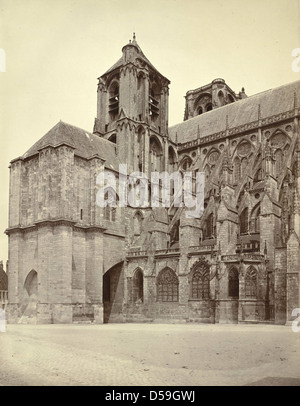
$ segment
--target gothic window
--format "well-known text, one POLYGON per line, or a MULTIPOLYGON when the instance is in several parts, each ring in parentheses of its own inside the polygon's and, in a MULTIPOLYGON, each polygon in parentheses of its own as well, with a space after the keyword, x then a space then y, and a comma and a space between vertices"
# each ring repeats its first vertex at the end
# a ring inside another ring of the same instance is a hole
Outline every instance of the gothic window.
POLYGON ((119 113, 119 85, 118 81, 114 80, 113 81, 109 87, 109 114, 111 121, 112 121, 116 120, 119 113))
POLYGON ((275 175, 276 177, 280 176, 283 166, 283 153, 280 148, 275 153, 274 158, 275 156, 275 175))
POLYGON ((249 298, 256 298, 257 292, 257 273, 254 267, 249 267, 245 276, 245 296, 249 298))
POLYGON ((174 271, 168 268, 166 268, 160 272, 157 279, 157 299, 158 301, 167 302, 177 302, 178 300, 178 286, 179 284, 178 279, 174 271))
POLYGON ((118 199, 117 195, 115 194, 113 190, 109 189, 110 190, 107 190, 104 196, 104 200, 108 203, 107 204, 103 209, 103 216, 105 220, 115 222, 117 217, 116 207, 118 199))
POLYGON ((253 210, 251 215, 250 226, 250 232, 254 233, 258 233, 260 230, 260 207, 258 204, 253 210))
POLYGON ((220 106, 224 106, 225 104, 225 100, 224 95, 222 91, 219 91, 218 95, 220 104, 220 106))
POLYGON ((154 123, 157 119, 159 115, 159 110, 160 96, 161 90, 157 84, 155 83, 153 83, 151 87, 149 99, 149 114, 151 118, 151 119, 154 123))
POLYGON ((211 110, 212 110, 213 107, 211 103, 208 103, 206 106, 206 110, 207 112, 211 110))
POLYGON ((202 264, 196 268, 193 272, 191 282, 191 295, 192 299, 209 299, 209 270, 207 266, 203 264, 202 264))
POLYGON ((241 163, 241 177, 245 175, 244 174, 246 173, 247 162, 248 164, 247 159, 248 158, 242 158, 241 163))
POLYGON ((192 159, 189 157, 185 157, 181 162, 181 168, 185 171, 189 171, 192 164, 192 159))
POLYGON ((232 268, 231 268, 228 274, 228 296, 230 297, 234 297, 238 298, 239 296, 239 275, 238 270, 234 267, 232 268))
POLYGON ((241 176, 241 170, 240 161, 238 157, 236 157, 234 161, 233 168, 234 185, 235 183, 236 185, 239 181, 241 176))
POLYGON ((170 239, 171 245, 177 243, 179 240, 179 232, 180 220, 178 220, 174 225, 171 230, 170 235, 170 239))
POLYGON ((247 234, 248 232, 248 208, 245 208, 242 212, 240 216, 240 234, 247 234))
POLYGON ((201 106, 198 108, 198 115, 201 115, 203 112, 203 110, 201 106))
POLYGON ((156 138, 152 137, 150 141, 150 160, 151 170, 152 172, 156 171, 160 172, 161 166, 162 150, 158 140, 156 138))
POLYGON ((143 274, 141 270, 139 268, 135 273, 133 279, 133 302, 136 303, 142 303, 143 301, 143 274))
POLYGON ((204 238, 213 238, 214 236, 214 226, 213 217, 213 213, 211 213, 207 218, 205 222, 205 233, 204 238))
POLYGON ((169 171, 171 172, 175 170, 176 160, 176 156, 173 148, 171 147, 170 146, 168 151, 169 163, 169 171))
POLYGON ((138 131, 137 138, 137 142, 138 142, 137 146, 138 156, 138 171, 142 172, 143 170, 144 152, 144 137, 143 135, 144 131, 142 127, 140 127, 138 131))
POLYGON ((140 212, 136 212, 134 216, 134 235, 136 235, 137 236, 141 234, 142 228, 142 224, 143 218, 141 213, 140 212))

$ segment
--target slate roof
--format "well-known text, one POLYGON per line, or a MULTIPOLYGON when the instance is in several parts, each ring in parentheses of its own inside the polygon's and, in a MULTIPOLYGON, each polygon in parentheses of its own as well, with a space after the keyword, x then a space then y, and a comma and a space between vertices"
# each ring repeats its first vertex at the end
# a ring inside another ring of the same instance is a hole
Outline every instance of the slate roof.
POLYGON ((21 158, 27 158, 38 153, 40 149, 50 145, 54 147, 62 144, 66 144, 74 148, 74 155, 84 158, 90 158, 96 154, 105 160, 105 166, 108 168, 118 170, 119 166, 119 161, 116 155, 115 148, 115 144, 107 140, 82 129, 64 122, 60 121, 32 146, 21 158))
POLYGON ((196 139, 199 130, 200 138, 215 133, 226 130, 226 117, 227 117, 229 129, 236 127, 258 120, 258 113, 260 105, 260 117, 262 119, 294 109, 294 91, 300 108, 300 80, 276 88, 265 91, 249 97, 210 111, 173 126, 169 128, 169 137, 176 143, 176 132, 178 143, 184 143, 196 139))
MULTIPOLYGON (((141 59, 156 72, 161 76, 162 76, 169 81, 169 80, 158 71, 148 59, 145 55, 142 50, 138 44, 134 39, 132 42, 127 45, 134 45, 137 49, 139 54, 139 58, 141 59)), ((123 57, 121 57, 117 62, 102 75, 100 76, 102 77, 112 72, 116 69, 124 65, 123 57)))

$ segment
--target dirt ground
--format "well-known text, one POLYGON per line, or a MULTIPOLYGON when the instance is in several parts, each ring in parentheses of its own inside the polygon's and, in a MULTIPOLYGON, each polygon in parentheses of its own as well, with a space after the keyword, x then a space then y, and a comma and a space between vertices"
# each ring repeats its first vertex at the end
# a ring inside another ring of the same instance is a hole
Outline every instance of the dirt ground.
POLYGON ((150 324, 128 324, 74 325, 6 325, 6 332, 0 332, 0 385, 8 386, 17 385, 48 385, 52 386, 63 385, 138 386, 158 386, 245 385, 300 385, 300 332, 295 334, 289 326, 257 325, 150 324))

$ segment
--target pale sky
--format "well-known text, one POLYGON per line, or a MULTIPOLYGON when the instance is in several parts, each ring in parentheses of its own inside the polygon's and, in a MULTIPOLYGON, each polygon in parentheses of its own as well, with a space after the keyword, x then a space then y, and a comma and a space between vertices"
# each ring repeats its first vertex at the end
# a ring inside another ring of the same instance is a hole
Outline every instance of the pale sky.
POLYGON ((171 81, 169 103, 169 125, 182 122, 184 110, 184 96, 187 91, 209 83, 216 78, 221 76, 236 93, 244 86, 246 93, 250 95, 300 79, 300 74, 292 71, 292 50, 300 47, 300 0, 103 0, 0 0, 0 47, 6 52, 6 72, 0 72, 1 176, 0 259, 7 260, 7 238, 3 233, 8 223, 8 205, 9 161, 21 155, 60 120, 92 131, 96 108, 97 79, 121 57, 121 49, 136 32, 137 41, 147 57, 159 71, 171 81))

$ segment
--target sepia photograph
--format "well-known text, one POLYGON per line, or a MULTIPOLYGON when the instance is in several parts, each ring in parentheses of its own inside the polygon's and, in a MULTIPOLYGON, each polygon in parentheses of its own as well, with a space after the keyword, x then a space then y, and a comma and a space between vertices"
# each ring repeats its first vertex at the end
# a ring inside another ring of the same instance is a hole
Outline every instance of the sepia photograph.
POLYGON ((1 187, 0 246, 0 387, 98 387, 103 401, 128 401, 134 404, 152 401, 200 402, 203 387, 300 386, 300 0, 0 0, 0 123, 1 145, 0 176, 1 187))

